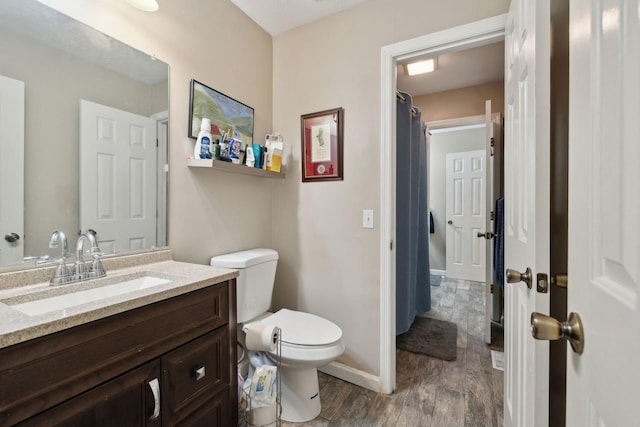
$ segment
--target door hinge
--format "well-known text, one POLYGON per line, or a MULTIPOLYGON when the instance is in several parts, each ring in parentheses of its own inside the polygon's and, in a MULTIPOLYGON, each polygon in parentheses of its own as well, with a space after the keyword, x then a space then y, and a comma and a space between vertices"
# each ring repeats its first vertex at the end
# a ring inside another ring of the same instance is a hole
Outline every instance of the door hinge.
POLYGON ((495 144, 495 140, 494 137, 491 137, 490 140, 490 146, 493 148, 495 144))
POLYGON ((495 286, 496 286, 495 284, 491 284, 490 287, 490 293, 493 294, 495 293, 495 286))
POLYGON ((393 241, 390 241, 390 250, 393 250, 393 241))
POLYGON ((490 220, 493 221, 495 221, 495 215, 494 211, 490 211, 489 216, 490 216, 490 220))

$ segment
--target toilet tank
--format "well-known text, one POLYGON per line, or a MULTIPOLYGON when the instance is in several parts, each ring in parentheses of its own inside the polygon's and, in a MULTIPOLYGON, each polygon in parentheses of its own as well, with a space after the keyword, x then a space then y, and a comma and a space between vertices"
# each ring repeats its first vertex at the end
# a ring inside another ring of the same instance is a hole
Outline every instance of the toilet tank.
POLYGON ((272 294, 278 257, 278 253, 272 249, 258 248, 211 257, 210 265, 217 267, 239 269, 239 275, 237 279, 237 322, 242 323, 268 311, 271 305, 272 294))

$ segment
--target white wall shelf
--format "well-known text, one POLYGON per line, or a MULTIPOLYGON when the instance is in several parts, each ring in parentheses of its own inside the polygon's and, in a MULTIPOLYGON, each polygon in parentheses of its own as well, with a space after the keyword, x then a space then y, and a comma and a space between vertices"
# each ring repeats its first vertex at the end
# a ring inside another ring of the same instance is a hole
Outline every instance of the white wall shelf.
POLYGON ((211 169, 260 177, 267 178, 284 179, 285 175, 284 171, 280 173, 261 169, 252 168, 242 164, 234 164, 230 162, 225 162, 220 160, 206 159, 199 159, 189 158, 187 161, 187 166, 192 167, 211 168, 211 169))

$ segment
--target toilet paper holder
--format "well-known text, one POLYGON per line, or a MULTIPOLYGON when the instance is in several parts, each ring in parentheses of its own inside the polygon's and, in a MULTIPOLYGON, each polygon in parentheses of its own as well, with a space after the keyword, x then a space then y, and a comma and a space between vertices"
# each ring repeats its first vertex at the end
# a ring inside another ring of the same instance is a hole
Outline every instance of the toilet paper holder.
MULTIPOLYGON (((283 424, 281 419, 282 409, 281 397, 282 389, 282 381, 281 372, 282 358, 281 329, 276 326, 273 331, 275 332, 272 336, 275 343, 275 359, 269 356, 269 360, 273 361, 276 368, 276 378, 275 382, 276 392, 276 397, 275 406, 253 408, 251 396, 247 389, 243 387, 243 394, 246 404, 246 425, 253 427, 270 427, 274 426, 279 427, 283 424)), ((273 354, 273 350, 269 351, 265 349, 268 353, 273 354)))

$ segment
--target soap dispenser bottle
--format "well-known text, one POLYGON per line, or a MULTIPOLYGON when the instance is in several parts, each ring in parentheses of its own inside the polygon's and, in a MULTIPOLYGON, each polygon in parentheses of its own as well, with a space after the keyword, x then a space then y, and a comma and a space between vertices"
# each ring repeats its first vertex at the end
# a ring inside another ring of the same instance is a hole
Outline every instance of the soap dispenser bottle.
POLYGON ((212 141, 211 128, 211 124, 210 119, 206 118, 202 118, 201 126, 194 149, 194 158, 206 159, 211 158, 210 146, 212 141))

